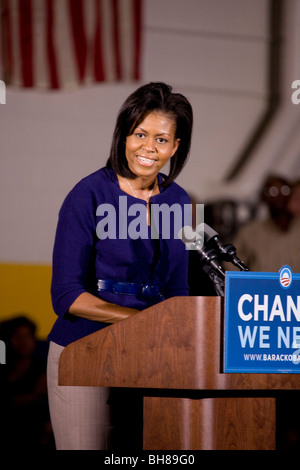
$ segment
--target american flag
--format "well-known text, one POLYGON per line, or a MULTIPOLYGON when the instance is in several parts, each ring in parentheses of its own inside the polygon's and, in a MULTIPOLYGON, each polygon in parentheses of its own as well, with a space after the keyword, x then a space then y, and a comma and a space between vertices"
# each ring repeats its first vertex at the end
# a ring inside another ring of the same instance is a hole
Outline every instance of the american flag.
POLYGON ((1 79, 8 85, 49 89, 67 88, 96 82, 111 81, 127 81, 139 79, 140 52, 141 46, 141 32, 142 0, 0 0, 1 4, 1 79))

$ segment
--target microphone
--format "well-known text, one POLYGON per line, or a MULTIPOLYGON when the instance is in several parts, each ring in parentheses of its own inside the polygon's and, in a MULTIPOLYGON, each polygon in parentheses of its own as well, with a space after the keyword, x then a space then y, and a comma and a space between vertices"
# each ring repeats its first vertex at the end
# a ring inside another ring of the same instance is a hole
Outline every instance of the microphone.
POLYGON ((223 260, 231 262, 236 266, 242 271, 247 271, 249 270, 245 264, 237 257, 236 252, 236 248, 231 244, 223 244, 220 239, 218 233, 205 223, 202 223, 197 226, 197 232, 204 233, 204 241, 207 246, 211 246, 216 248, 220 254, 223 260))
POLYGON ((218 258, 218 254, 214 248, 208 248, 203 245, 203 237, 198 231, 194 231, 191 226, 184 226, 179 230, 178 234, 178 238, 182 240, 188 250, 196 250, 200 256, 200 263, 204 270, 208 273, 212 270, 215 270, 221 277, 223 280, 225 277, 225 272, 218 258))

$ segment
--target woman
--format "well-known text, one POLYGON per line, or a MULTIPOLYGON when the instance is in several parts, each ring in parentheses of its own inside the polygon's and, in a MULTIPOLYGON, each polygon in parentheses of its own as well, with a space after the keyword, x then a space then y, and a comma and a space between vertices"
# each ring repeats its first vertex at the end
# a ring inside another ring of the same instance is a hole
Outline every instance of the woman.
MULTIPOLYGON (((127 98, 118 115, 110 155, 105 168, 99 170, 80 181, 67 196, 60 211, 53 256, 52 298, 54 310, 58 317, 49 336, 50 343, 48 363, 48 388, 51 417, 57 449, 104 449, 108 447, 109 423, 109 408, 106 403, 108 390, 103 388, 83 387, 61 387, 57 385, 57 372, 60 353, 67 344, 108 325, 117 322, 169 297, 188 294, 187 274, 188 254, 183 243, 174 236, 162 237, 159 215, 153 216, 150 207, 176 204, 183 208, 190 201, 187 193, 174 182, 186 162, 190 148, 193 117, 191 105, 183 95, 174 93, 171 87, 163 83, 150 83, 139 88, 127 98), (168 177, 159 171, 169 162, 170 168, 168 177)), ((170 218, 171 229, 175 227, 175 222, 170 218)))

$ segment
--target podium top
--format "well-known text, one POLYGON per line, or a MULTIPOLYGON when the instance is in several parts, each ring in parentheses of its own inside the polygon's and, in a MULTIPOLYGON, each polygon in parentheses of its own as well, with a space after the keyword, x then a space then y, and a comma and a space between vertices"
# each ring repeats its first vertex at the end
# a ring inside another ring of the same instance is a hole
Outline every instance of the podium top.
POLYGON ((296 389, 300 388, 300 374, 223 374, 223 297, 173 297, 122 321, 98 331, 68 345, 61 354, 59 370, 59 385, 143 388, 205 390, 231 390, 296 389))

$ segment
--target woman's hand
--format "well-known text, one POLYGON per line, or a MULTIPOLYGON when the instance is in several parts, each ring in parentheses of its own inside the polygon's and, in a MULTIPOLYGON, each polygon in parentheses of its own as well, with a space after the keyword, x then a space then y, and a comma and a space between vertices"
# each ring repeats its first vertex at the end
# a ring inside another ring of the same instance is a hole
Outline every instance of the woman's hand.
POLYGON ((140 311, 136 309, 119 306, 115 304, 107 302, 87 292, 83 292, 85 293, 80 294, 70 307, 68 312, 74 315, 85 318, 89 320, 102 322, 107 323, 115 323, 124 319, 139 312, 140 311))

